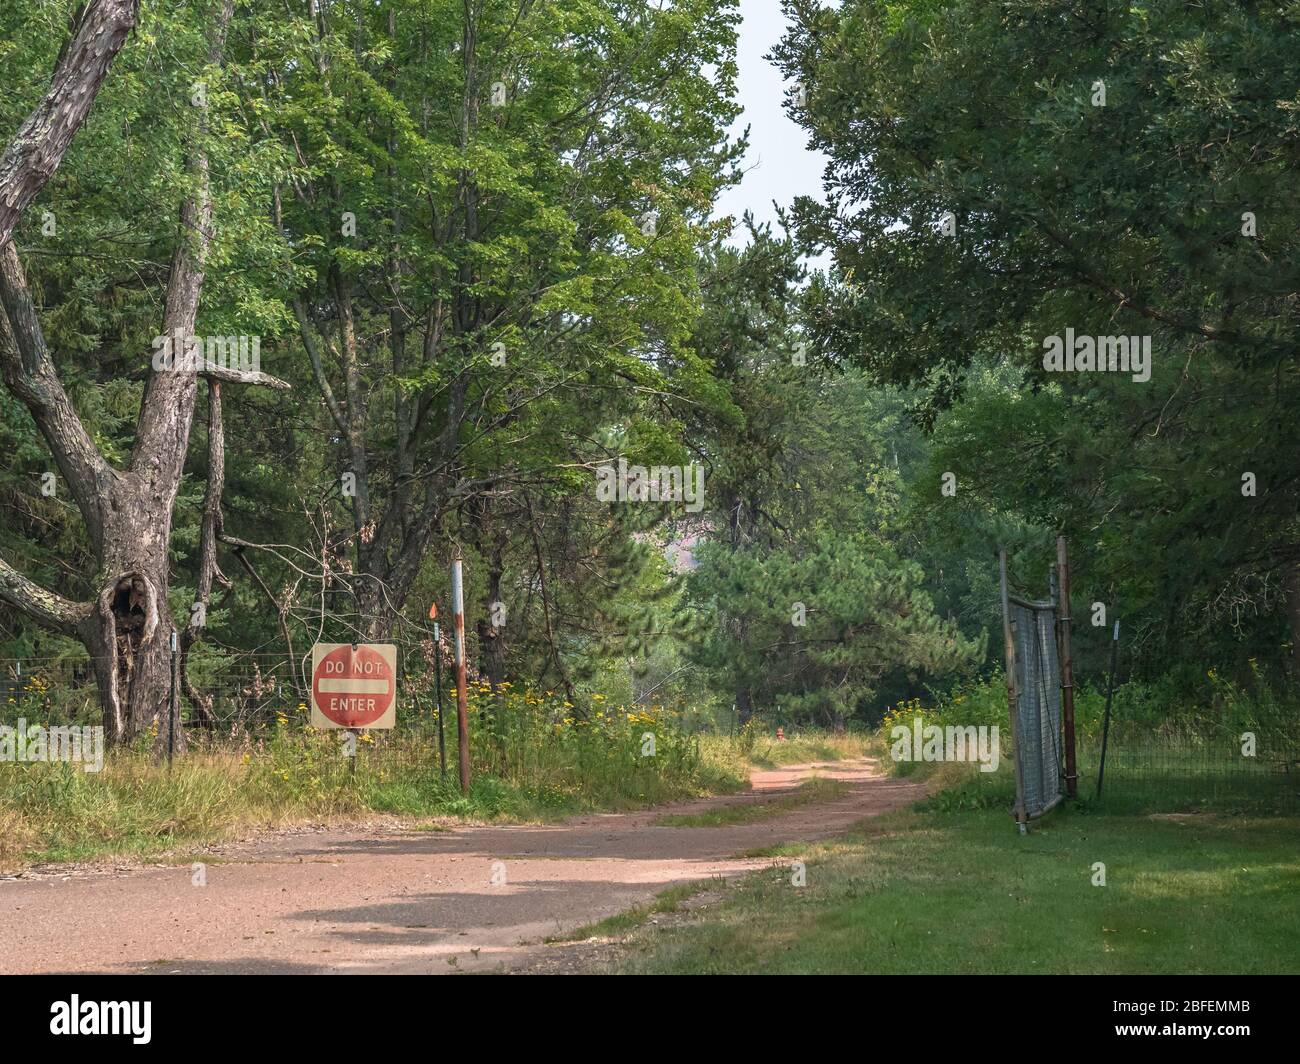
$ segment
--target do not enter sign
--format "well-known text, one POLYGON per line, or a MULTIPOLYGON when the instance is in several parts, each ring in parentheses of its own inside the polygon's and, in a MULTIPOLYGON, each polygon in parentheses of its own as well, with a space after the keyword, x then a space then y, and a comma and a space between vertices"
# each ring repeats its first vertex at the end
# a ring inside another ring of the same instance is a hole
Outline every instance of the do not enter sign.
POLYGON ((396 647, 390 644, 317 644, 313 647, 312 700, 312 726, 322 728, 393 728, 395 724, 396 678, 396 647))

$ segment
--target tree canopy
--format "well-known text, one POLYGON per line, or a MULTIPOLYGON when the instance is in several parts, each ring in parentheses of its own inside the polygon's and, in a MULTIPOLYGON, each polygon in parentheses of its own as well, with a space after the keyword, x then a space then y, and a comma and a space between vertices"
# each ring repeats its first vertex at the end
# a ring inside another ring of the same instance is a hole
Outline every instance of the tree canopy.
POLYGON ((157 721, 168 689, 167 632, 180 632, 190 724, 212 712, 190 665, 262 652, 298 658, 318 639, 420 641, 430 602, 447 603, 447 562, 467 558, 471 657, 486 681, 561 687, 579 711, 597 689, 678 690, 722 708, 832 722, 877 717, 887 702, 996 664, 996 548, 1041 595, 1055 535, 1070 539, 1080 614, 1095 602, 1131 622, 1134 670, 1154 678, 1268 661, 1279 684, 1300 659, 1300 432, 1287 415, 1296 395, 1300 63, 1293 7, 1219 4, 942 0, 782 0, 792 28, 771 57, 790 87, 789 112, 828 160, 824 188, 794 189, 776 227, 718 215, 719 193, 742 180, 734 2, 710 0, 96 0, 83 4, 13 0, 0 11, 0 366, 0 602, 0 654, 91 660, 111 734, 130 739, 157 721), (1051 362, 1050 352, 1082 336, 1094 352, 1151 357, 1116 373, 1051 362), (644 468, 657 494, 602 497, 601 477, 644 468), (702 498, 659 497, 657 476, 702 484, 702 498), (829 269, 808 268, 810 250, 828 251, 829 269))

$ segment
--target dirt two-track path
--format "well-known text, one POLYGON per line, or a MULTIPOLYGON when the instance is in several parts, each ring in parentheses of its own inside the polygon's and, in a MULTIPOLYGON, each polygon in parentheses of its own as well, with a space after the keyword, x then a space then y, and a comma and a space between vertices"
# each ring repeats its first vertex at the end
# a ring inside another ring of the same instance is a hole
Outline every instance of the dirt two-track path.
POLYGON ((0 882, 0 973, 74 972, 143 973, 453 973, 545 970, 560 948, 542 941, 641 904, 671 884, 743 873, 773 862, 739 855, 776 844, 816 840, 842 831, 866 817, 904 806, 922 796, 922 785, 884 776, 875 760, 861 759, 754 772, 751 793, 635 813, 586 815, 557 825, 459 826, 436 832, 389 827, 276 834, 199 853, 201 876, 187 863, 111 870, 36 870, 0 882), (844 794, 747 823, 713 827, 665 827, 653 823, 665 813, 698 812, 727 803, 771 801, 813 775, 846 782, 844 794))

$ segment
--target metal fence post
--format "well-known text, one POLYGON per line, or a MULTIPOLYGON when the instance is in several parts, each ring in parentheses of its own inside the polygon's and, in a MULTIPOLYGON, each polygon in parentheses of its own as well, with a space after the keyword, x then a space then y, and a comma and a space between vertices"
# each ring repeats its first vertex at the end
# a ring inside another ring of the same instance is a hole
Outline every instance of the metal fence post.
POLYGON ((1102 792, 1110 722, 1114 681, 1117 659, 1120 622, 1116 620, 1114 624, 1106 698, 1104 713, 1102 742, 1096 796, 1101 797, 1102 792))
POLYGON ((1067 793, 1070 798, 1077 797, 1077 774, 1075 724, 1072 666, 1070 598, 1070 579, 1066 540, 1063 535, 1057 538, 1059 594, 1059 626, 1061 657, 1061 673, 1060 686, 1062 698, 1062 713, 1064 728, 1065 779, 1067 793))
POLYGON ((1022 747, 1019 724, 1019 703, 1016 674, 1016 653, 1011 627, 1006 550, 999 551, 1001 604, 1003 613, 1003 626, 1006 678, 1010 718, 1014 748, 1014 763, 1016 779, 1016 818, 1021 834, 1027 834, 1024 776, 1022 762, 1022 747))

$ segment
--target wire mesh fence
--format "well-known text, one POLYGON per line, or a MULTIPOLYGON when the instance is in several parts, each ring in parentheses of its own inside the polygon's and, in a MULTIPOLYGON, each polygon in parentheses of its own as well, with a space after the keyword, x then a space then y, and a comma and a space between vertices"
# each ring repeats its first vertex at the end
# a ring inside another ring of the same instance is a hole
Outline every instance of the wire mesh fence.
MULTIPOLYGON (((1154 810, 1203 807, 1263 812, 1300 813, 1300 730, 1294 723, 1282 721, 1265 725, 1199 721, 1180 724, 1117 720, 1112 723, 1106 753, 1100 798, 1108 806, 1130 805, 1154 810)), ((1085 735, 1080 742, 1081 795, 1096 795, 1100 766, 1100 738, 1085 735)))
MULTIPOLYGON (((307 711, 311 681, 310 654, 298 661, 281 654, 252 653, 218 654, 205 650, 191 654, 176 694, 181 721, 192 735, 201 731, 227 733, 264 728, 284 717, 296 718, 307 711), (204 703, 201 709, 187 693, 186 687, 204 703)), ((18 719, 51 725, 94 725, 102 722, 95 672, 88 657, 50 658, 0 659, 0 724, 14 724, 18 719)), ((432 640, 399 646, 398 725, 430 716, 437 693, 434 653, 446 654, 446 648, 436 651, 432 640)), ((449 664, 444 661, 444 681, 450 673, 449 664)), ((167 691, 159 711, 166 713, 167 691)))
POLYGON ((13 724, 42 725, 51 733, 62 724, 101 724, 93 673, 85 661, 0 661, 0 760, 24 763, 0 766, 0 803, 44 809, 86 785, 134 802, 141 780, 178 803, 189 793, 217 794, 278 816, 284 808, 321 815, 364 810, 387 813, 516 812, 672 801, 714 784, 732 785, 728 768, 706 761, 699 734, 672 705, 608 705, 604 695, 594 692, 584 712, 564 692, 470 678, 466 695, 470 795, 460 787, 457 694, 444 668, 440 714, 437 709, 437 673, 430 643, 399 649, 399 678, 395 727, 354 732, 314 728, 287 658, 247 655, 207 662, 192 678, 221 715, 214 724, 199 725, 193 706, 184 703, 185 757, 171 760, 165 718, 93 767, 58 764, 15 743, 13 724))
MULTIPOLYGON (((1108 808, 1171 810, 1202 807, 1300 815, 1300 723, 1280 714, 1266 722, 1236 723, 1198 718, 1176 723, 1155 719, 1148 708, 1128 705, 1120 693, 1109 737, 1101 802, 1108 808)), ((219 654, 206 649, 189 661, 190 681, 211 704, 213 722, 202 724, 194 707, 182 696, 178 699, 190 749, 232 751, 258 759, 278 735, 306 728, 309 679, 302 662, 280 654, 219 654)), ((445 657, 442 672, 440 722, 432 641, 400 644, 396 729, 368 733, 356 743, 357 760, 341 758, 329 768, 332 773, 437 769, 445 760, 456 775, 456 696, 445 657)), ((1061 793, 1060 691, 1055 636, 1050 612, 1017 604, 1015 631, 1017 660, 1022 663, 1020 726, 1027 746, 1026 805, 1031 817, 1051 807, 1061 793)), ((95 725, 102 724, 94 671, 87 657, 0 659, 0 725, 95 725)), ((516 699, 504 713, 472 683, 469 723, 475 772, 534 767, 539 779, 547 774, 539 737, 564 719, 563 703, 542 710, 516 699)), ((1101 743, 1097 721, 1082 721, 1078 740, 1080 797, 1096 797, 1101 743)), ((330 749, 342 739, 337 735, 320 739, 330 749)))
MULTIPOLYGON (((204 655, 189 662, 188 680, 211 710, 206 715, 178 691, 177 698, 189 753, 230 755, 280 765, 308 759, 322 778, 339 779, 380 772, 410 776, 457 771, 457 696, 446 642, 437 648, 431 639, 399 646, 395 726, 391 729, 368 729, 351 738, 342 729, 316 730, 310 726, 310 665, 275 654, 204 655)), ((517 690, 509 683, 496 690, 471 671, 467 694, 471 770, 537 782, 539 788, 576 758, 607 758, 617 742, 609 734, 614 715, 596 713, 589 741, 573 742, 574 709, 561 692, 517 690)), ((0 659, 0 726, 94 726, 103 724, 95 676, 89 658, 0 659)), ((628 707, 619 724, 631 744, 649 727, 656 735, 659 757, 631 761, 638 770, 679 760, 681 770, 698 757, 698 744, 689 743, 682 723, 662 715, 654 723, 638 707, 628 707)), ((140 750, 152 750, 158 730, 166 731, 167 706, 164 700, 154 730, 138 739, 140 750)))
MULTIPOLYGON (((178 690, 176 698, 190 756, 214 755, 232 764, 277 771, 292 766, 295 775, 306 773, 323 792, 395 778, 441 780, 456 776, 456 695, 445 667, 439 684, 433 640, 400 646, 395 728, 350 735, 342 730, 316 731, 309 726, 310 654, 305 665, 282 654, 217 654, 206 648, 188 661, 187 680, 206 707, 203 711, 178 690)), ((103 723, 94 669, 88 657, 0 659, 0 727, 29 729, 95 726, 103 723)), ((502 742, 493 732, 494 721, 479 711, 470 716, 471 762, 476 772, 499 768, 502 742)), ((165 730, 170 692, 165 692, 156 729, 165 730)), ((140 737, 136 745, 143 751, 154 750, 155 731, 140 737)))

